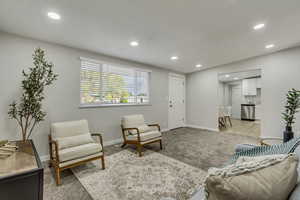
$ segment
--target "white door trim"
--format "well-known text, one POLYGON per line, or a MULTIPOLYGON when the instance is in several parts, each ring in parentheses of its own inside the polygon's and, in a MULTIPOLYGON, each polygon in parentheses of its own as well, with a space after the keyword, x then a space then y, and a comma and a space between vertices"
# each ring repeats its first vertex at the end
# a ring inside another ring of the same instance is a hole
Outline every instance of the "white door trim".
POLYGON ((169 79, 168 82, 169 86, 168 87, 168 94, 169 92, 168 97, 168 129, 171 129, 170 124, 170 112, 169 108, 170 102, 170 94, 171 80, 170 78, 173 77, 181 78, 183 80, 184 84, 184 106, 183 110, 184 116, 183 115, 184 121, 184 127, 186 123, 186 76, 181 74, 171 73, 169 73, 168 79, 169 79))

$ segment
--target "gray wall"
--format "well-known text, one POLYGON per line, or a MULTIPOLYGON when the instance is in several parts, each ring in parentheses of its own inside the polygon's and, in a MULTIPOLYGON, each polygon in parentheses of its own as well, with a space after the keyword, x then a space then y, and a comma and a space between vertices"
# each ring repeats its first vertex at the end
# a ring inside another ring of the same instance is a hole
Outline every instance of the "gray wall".
POLYGON ((227 106, 231 105, 230 102, 230 85, 228 83, 220 82, 219 80, 219 89, 218 93, 219 103, 220 106, 227 106))
POLYGON ((83 119, 84 118, 88 120, 92 131, 101 131, 104 135, 104 140, 107 142, 121 138, 120 125, 121 116, 126 115, 139 113, 144 115, 147 122, 158 122, 163 128, 167 128, 168 116, 168 75, 169 71, 145 65, 138 64, 85 51, 61 46, 24 38, 0 32, 0 65, 1 69, 0 78, 0 139, 12 139, 21 138, 20 131, 16 125, 15 121, 9 119, 7 113, 9 104, 20 95, 21 71, 26 68, 32 66, 32 55, 34 48, 40 47, 46 50, 48 59, 55 64, 54 70, 59 74, 58 81, 52 86, 46 89, 46 99, 44 103, 44 109, 48 114, 45 121, 41 123, 34 133, 33 138, 41 156, 48 154, 47 136, 49 132, 50 123, 59 121, 83 119), (79 92, 80 56, 97 59, 126 64, 136 67, 152 70, 151 85, 151 106, 131 106, 79 109, 79 92))
MULTIPOLYGON (((187 124, 215 129, 217 129, 218 105, 218 73, 227 73, 255 69, 262 69, 262 92, 261 96, 262 124, 262 136, 282 136, 282 133, 284 126, 281 119, 281 115, 285 102, 285 93, 291 88, 295 88, 300 89, 300 48, 289 49, 272 54, 229 64, 201 71, 187 75, 187 124)), ((296 132, 299 132, 300 116, 298 116, 296 127, 296 132)))

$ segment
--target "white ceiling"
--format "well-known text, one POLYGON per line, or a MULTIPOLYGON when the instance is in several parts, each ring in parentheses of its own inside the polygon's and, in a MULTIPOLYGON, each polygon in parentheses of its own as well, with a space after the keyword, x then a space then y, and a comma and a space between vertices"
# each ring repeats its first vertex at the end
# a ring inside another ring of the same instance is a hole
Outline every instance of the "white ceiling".
POLYGON ((299 44, 300 40, 300 0, 295 0, 0 0, 0 30, 25 36, 75 47, 139 62, 188 73, 198 70, 194 65, 201 63, 206 68, 276 51, 299 44), (60 21, 53 21, 46 17, 49 10, 57 12, 63 17, 60 21), (266 24, 265 29, 257 31, 252 30, 253 25, 262 22, 266 24), (129 45, 130 40, 139 40, 140 46, 134 48, 129 45), (265 50, 264 45, 273 43, 277 46, 270 50, 265 50), (174 62, 169 59, 176 54, 180 59, 174 62))
POLYGON ((249 78, 260 77, 261 75, 261 70, 250 70, 248 71, 243 71, 239 72, 227 73, 219 74, 218 78, 220 82, 232 82, 240 80, 249 78))

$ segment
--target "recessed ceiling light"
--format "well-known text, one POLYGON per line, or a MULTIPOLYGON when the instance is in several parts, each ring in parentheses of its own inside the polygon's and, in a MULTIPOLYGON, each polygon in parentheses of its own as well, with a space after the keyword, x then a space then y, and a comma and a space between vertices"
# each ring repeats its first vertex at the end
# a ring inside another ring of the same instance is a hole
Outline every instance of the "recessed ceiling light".
POLYGON ((226 74, 225 77, 228 78, 231 76, 228 74, 226 74))
POLYGON ((173 56, 169 59, 174 60, 178 60, 178 57, 177 56, 173 56))
POLYGON ((199 68, 203 66, 201 64, 197 64, 196 67, 199 68))
POLYGON ((52 12, 48 12, 47 14, 49 18, 56 20, 60 20, 61 18, 61 17, 58 13, 52 12))
POLYGON ((236 80, 240 79, 237 77, 232 78, 235 80, 236 80))
POLYGON ((138 41, 132 41, 131 40, 130 45, 134 47, 139 45, 138 41))
POLYGON ((272 44, 268 44, 270 45, 266 45, 265 48, 268 49, 272 48, 276 45, 272 44))
POLYGON ((265 27, 265 24, 261 23, 262 24, 258 24, 253 27, 254 30, 258 30, 265 27))

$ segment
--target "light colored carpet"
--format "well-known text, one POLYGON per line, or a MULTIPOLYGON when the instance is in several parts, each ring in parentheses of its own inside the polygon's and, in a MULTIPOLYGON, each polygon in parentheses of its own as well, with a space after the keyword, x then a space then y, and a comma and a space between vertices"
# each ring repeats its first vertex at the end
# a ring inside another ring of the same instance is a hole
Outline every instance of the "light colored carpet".
MULTIPOLYGON (((147 145, 144 151, 146 153, 150 150, 179 161, 200 169, 207 171, 208 168, 213 167, 221 167, 233 154, 235 145, 244 143, 249 144, 259 144, 259 141, 255 138, 246 136, 227 133, 226 134, 222 133, 190 128, 180 128, 178 129, 169 131, 163 133, 163 150, 160 150, 159 144, 153 144, 147 145)), ((47 163, 45 163, 44 178, 44 200, 94 200, 70 170, 64 170, 61 175, 62 177, 62 186, 57 187, 55 183, 55 174, 53 168, 49 169, 47 163)), ((114 145, 104 148, 106 157, 105 160, 112 155, 124 150, 117 146, 114 145)), ((128 146, 124 149, 132 150, 136 156, 137 155, 133 146, 128 146)))
POLYGON ((105 170, 101 170, 101 166, 99 161, 95 161, 89 164, 74 168, 72 171, 94 200, 142 200, 158 200, 164 197, 172 197, 178 200, 185 200, 189 198, 196 188, 200 186, 206 176, 206 172, 200 169, 196 168, 174 159, 149 150, 145 152, 144 157, 139 157, 134 153, 128 150, 124 150, 120 152, 106 157, 106 164, 107 168, 105 170))

